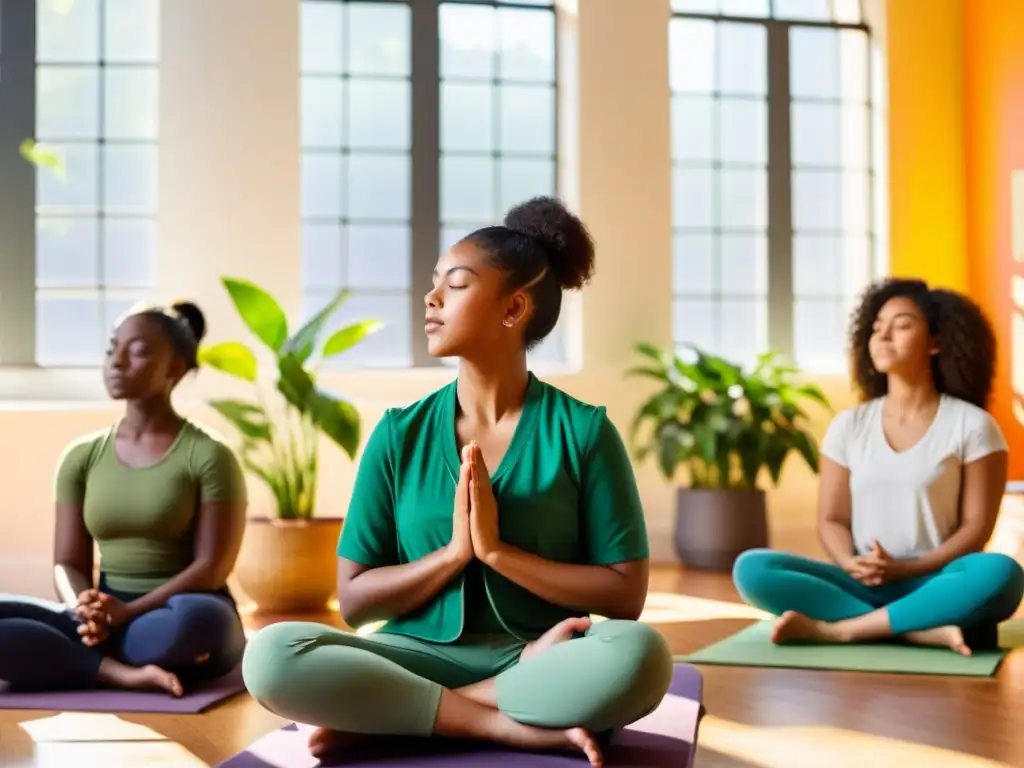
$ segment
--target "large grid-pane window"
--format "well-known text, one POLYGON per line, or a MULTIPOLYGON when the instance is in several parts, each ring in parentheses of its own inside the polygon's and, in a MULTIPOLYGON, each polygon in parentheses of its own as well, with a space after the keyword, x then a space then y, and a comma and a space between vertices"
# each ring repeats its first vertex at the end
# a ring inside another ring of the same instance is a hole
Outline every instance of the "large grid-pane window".
POLYGON ((671 28, 671 49, 686 54, 673 56, 670 77, 672 92, 672 123, 675 327, 674 338, 748 360, 767 343, 768 112, 767 105, 767 35, 764 25, 695 19, 674 21, 671 28))
POLYGON ((374 316, 384 320, 386 328, 345 355, 345 361, 366 366, 402 366, 410 364, 411 212, 411 11, 406 3, 304 2, 301 7, 301 59, 302 275, 303 317, 312 316, 344 286, 354 293, 332 322, 339 327, 359 317, 374 316))
MULTIPOLYGON (((531 196, 556 193, 555 12, 551 1, 516 2, 304 0, 302 6, 303 315, 308 317, 342 286, 354 294, 337 317, 338 325, 369 316, 383 320, 386 329, 330 363, 337 368, 390 368, 438 364, 427 355, 422 328, 422 297, 431 284, 431 273, 439 253, 473 228, 498 222, 507 208, 531 196)), ((534 357, 564 358, 563 335, 558 327, 534 357)))
POLYGON ((878 95, 877 61, 856 0, 672 0, 675 14, 670 27, 670 81, 673 103, 674 340, 678 345, 693 344, 741 363, 751 363, 757 354, 772 348, 791 357, 802 367, 819 372, 845 371, 847 318, 857 295, 880 272, 883 243, 877 219, 881 120, 873 104, 878 95))
POLYGON ((97 364, 116 317, 151 291, 155 277, 155 238, 158 107, 158 4, 156 0, 38 0, 37 5, 37 140, 64 157, 62 174, 43 168, 38 171, 36 195, 36 363, 45 366, 97 364))
POLYGON ((3 8, 4 78, 0 80, 0 104, 18 106, 4 112, 0 169, 5 179, 4 212, 7 234, 0 234, 0 271, 4 276, 4 289, 20 314, 15 324, 0 332, 0 362, 7 364, 70 367, 98 365, 115 317, 148 294, 154 285, 158 110, 159 0, 6 0, 3 8), (44 166, 25 176, 25 160, 17 154, 21 140, 31 137, 60 161, 58 166, 44 166), (25 235, 14 220, 34 221, 34 231, 25 235), (22 296, 34 297, 34 312, 20 306, 22 296), (20 98, 30 93, 32 113, 28 115, 20 98))

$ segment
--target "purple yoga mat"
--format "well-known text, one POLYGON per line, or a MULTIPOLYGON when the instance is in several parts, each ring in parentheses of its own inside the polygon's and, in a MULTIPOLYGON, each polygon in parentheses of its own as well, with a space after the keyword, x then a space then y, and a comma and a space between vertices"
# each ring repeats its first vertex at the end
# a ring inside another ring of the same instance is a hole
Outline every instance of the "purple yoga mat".
MULTIPOLYGON (((334 766, 371 766, 375 768, 412 768, 437 767, 508 768, 512 766, 529 766, 533 768, 565 768, 586 765, 582 755, 542 754, 516 751, 484 744, 459 744, 438 740, 409 739, 392 740, 386 749, 380 741, 374 746, 348 752, 336 758, 320 762, 310 756, 306 744, 311 728, 293 724, 260 739, 244 751, 221 763, 217 768, 312 768, 334 766)), ((635 768, 692 768, 702 707, 702 677, 695 667, 685 664, 677 664, 668 694, 655 712, 618 733, 605 750, 605 765, 635 768)))
POLYGON ((220 678, 189 690, 179 699, 164 693, 102 689, 31 693, 27 692, 17 693, 7 692, 0 686, 0 710, 47 710, 84 712, 197 714, 222 701, 245 690, 240 667, 220 678))

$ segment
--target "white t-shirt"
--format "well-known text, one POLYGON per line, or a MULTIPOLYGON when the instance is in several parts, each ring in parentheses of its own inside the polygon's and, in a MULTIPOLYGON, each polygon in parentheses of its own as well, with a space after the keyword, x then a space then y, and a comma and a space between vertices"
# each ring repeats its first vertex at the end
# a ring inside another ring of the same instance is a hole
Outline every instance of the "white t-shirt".
POLYGON ((960 399, 943 395, 932 423, 922 438, 909 449, 898 452, 891 447, 883 431, 883 398, 878 398, 839 413, 831 423, 822 442, 821 454, 850 470, 852 537, 855 550, 861 554, 869 552, 872 540, 877 540, 895 559, 915 558, 938 547, 958 529, 960 518, 960 497, 963 466, 994 452, 1007 450, 1007 443, 997 423, 985 410, 960 399))

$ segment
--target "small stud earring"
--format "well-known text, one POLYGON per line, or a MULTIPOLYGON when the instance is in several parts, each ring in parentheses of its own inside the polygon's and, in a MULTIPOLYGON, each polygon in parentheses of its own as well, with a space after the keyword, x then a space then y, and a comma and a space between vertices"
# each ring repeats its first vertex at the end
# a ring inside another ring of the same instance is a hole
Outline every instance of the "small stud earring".
POLYGON ((503 325, 511 328, 514 324, 514 320, 510 318, 505 318, 503 321, 503 325))

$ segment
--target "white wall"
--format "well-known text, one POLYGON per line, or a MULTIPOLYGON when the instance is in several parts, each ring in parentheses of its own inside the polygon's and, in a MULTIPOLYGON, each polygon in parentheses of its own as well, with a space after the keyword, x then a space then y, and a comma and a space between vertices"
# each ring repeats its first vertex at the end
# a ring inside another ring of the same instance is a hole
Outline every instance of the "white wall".
MULTIPOLYGON (((242 275, 271 288, 297 317, 300 273, 298 3, 284 0, 170 0, 163 2, 157 295, 164 298, 191 296, 207 311, 212 341, 238 337, 242 330, 217 282, 222 274, 242 275)), ((546 377, 580 398, 607 405, 612 418, 624 432, 646 385, 622 379, 636 339, 668 345, 671 331, 671 239, 667 0, 631 0, 627 14, 623 0, 563 0, 562 71, 563 190, 591 228, 598 245, 597 275, 580 300, 569 304, 581 322, 574 324, 582 345, 582 368, 546 377)), ((0 591, 48 592, 52 534, 52 472, 62 447, 75 436, 110 423, 118 409, 100 398, 99 374, 89 374, 78 390, 85 399, 72 402, 9 399, 0 403, 0 462, 6 476, 0 492, 0 591)), ((448 380, 449 370, 329 375, 324 384, 351 397, 364 415, 366 435, 385 407, 412 401, 448 380)), ((813 517, 814 483, 808 472, 793 462, 769 503, 775 530, 804 525, 813 517)), ((637 472, 656 559, 671 559, 672 490, 649 465, 637 472)), ((319 498, 320 515, 344 514, 355 468, 333 447, 325 444, 319 498)), ((231 385, 209 371, 181 388, 178 401, 186 413, 217 428, 225 428, 201 401, 231 385)), ((845 382, 822 381, 838 407, 851 401, 845 382)), ((252 482, 255 516, 269 512, 259 481, 252 482)), ((41 392, 56 379, 23 380, 41 392)), ((0 390, 14 391, 19 383, 6 376, 0 390)))

